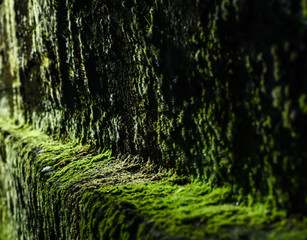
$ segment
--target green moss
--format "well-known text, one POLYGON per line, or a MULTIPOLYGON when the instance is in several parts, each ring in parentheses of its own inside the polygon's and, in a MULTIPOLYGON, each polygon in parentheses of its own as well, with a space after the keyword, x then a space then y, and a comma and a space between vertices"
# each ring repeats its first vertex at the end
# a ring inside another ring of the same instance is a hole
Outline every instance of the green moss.
POLYGON ((154 221, 156 229, 165 229, 169 234, 176 235, 181 235, 193 238, 225 232, 226 234, 230 227, 240 226, 243 227, 251 227, 264 225, 276 221, 276 219, 285 217, 284 212, 279 212, 273 213, 263 205, 255 205, 252 207, 242 206, 235 202, 231 197, 231 192, 230 188, 219 188, 211 191, 209 187, 203 184, 197 182, 181 186, 170 184, 170 179, 166 178, 159 182, 143 184, 144 185, 128 185, 117 187, 108 187, 96 190, 99 194, 103 195, 107 194, 115 198, 119 195, 122 200, 136 204, 138 211, 154 221))
POLYGON ((307 1, 305 0, 301 0, 302 10, 302 14, 305 18, 307 15, 307 1))
MULTIPOLYGON (((2 61, 12 64, 7 55, 14 54, 4 29, 14 29, 15 24, 4 19, 16 19, 18 49, 32 50, 20 53, 20 69, 15 69, 20 75, 21 88, 12 94, 12 99, 24 99, 13 107, 30 124, 45 131, 59 139, 72 141, 62 144, 26 127, 7 126, 10 133, 19 138, 5 137, 3 149, 9 149, 8 155, 12 162, 12 175, 19 176, 17 188, 24 184, 26 190, 20 194, 20 205, 24 204, 23 198, 34 199, 29 211, 36 220, 28 220, 30 227, 38 226, 41 218, 45 218, 44 227, 53 234, 64 238, 76 232, 79 227, 75 220, 81 213, 76 204, 84 195, 104 186, 127 186, 133 197, 146 199, 145 203, 133 201, 126 196, 128 190, 114 189, 97 201, 97 205, 84 205, 89 211, 84 231, 86 237, 94 238, 99 231, 106 238, 133 238, 127 226, 110 228, 116 221, 124 223, 129 216, 117 211, 117 205, 135 207, 133 211, 155 218, 156 227, 172 229, 172 232, 188 232, 184 226, 181 230, 162 219, 173 218, 179 223, 197 222, 202 228, 207 219, 216 219, 220 224, 208 223, 208 234, 214 234, 214 227, 227 228, 230 218, 227 214, 242 214, 242 222, 246 222, 244 211, 236 211, 229 205, 239 202, 242 209, 256 206, 261 201, 270 212, 269 222, 281 213, 276 210, 304 214, 306 210, 306 134, 306 89, 302 76, 306 76, 306 21, 306 0, 288 4, 281 1, 252 0, 247 3, 236 1, 176 1, 171 4, 167 1, 130 1, 116 0, 105 4, 95 0, 89 6, 78 0, 45 2, 43 8, 38 1, 22 1, 4 15, 0 24, 3 34, 2 61), (144 163, 125 162, 112 157, 111 151, 105 149, 112 149, 113 156, 136 156, 140 159, 150 159, 158 165, 172 170, 181 176, 164 182, 165 186, 155 183, 150 187, 164 194, 159 197, 150 192, 157 202, 143 196, 147 189, 143 184, 151 177, 142 178, 139 170, 144 163), (176 205, 178 209, 172 209, 169 197, 177 191, 188 194, 186 190, 173 189, 176 185, 196 187, 197 183, 189 183, 192 178, 206 183, 207 193, 213 199, 212 207, 198 205, 188 198, 183 198, 201 210, 198 215, 187 206, 176 205), (58 217, 61 222, 72 221, 72 233, 66 230, 59 233, 52 224, 58 217), (100 206, 109 209, 104 217, 112 220, 97 220, 100 206), (231 196, 229 202, 218 201, 225 191, 231 196), (123 202, 117 202, 113 194, 118 197, 124 194, 123 202), (150 211, 143 206, 147 203, 152 207, 150 211), (136 181, 138 187, 128 185, 136 181), (44 211, 37 210, 48 204, 44 211)), ((138 237, 145 236, 150 225, 138 223, 138 237)), ((3 80, 10 82, 10 66, 3 64, 3 80)), ((238 232, 252 234, 244 227, 238 226, 238 232)), ((42 239, 43 230, 37 230, 36 236, 42 239)))
MULTIPOLYGON (((190 239, 197 239, 202 237, 236 239, 243 236, 260 236, 264 239, 290 239, 295 236, 299 238, 305 234, 306 220, 299 220, 295 218, 287 218, 286 213, 267 203, 240 201, 233 193, 232 187, 225 185, 216 189, 203 182, 191 180, 177 175, 171 171, 152 172, 151 167, 147 164, 140 165, 134 160, 119 161, 113 158, 110 151, 104 151, 99 154, 88 145, 81 145, 74 143, 61 143, 50 138, 38 131, 27 127, 10 125, 7 121, 1 121, 1 136, 6 136, 5 140, 1 142, 9 156, 7 160, 12 161, 11 157, 17 157, 17 165, 14 171, 15 179, 22 183, 22 187, 17 189, 17 202, 22 201, 29 215, 22 217, 26 220, 23 229, 25 236, 40 237, 44 235, 48 238, 74 238, 78 236, 82 239, 155 239, 164 236, 184 236, 190 239), (70 222, 70 229, 67 228, 67 222, 70 222), (15 155, 18 150, 19 154, 15 155)), ((21 221, 19 217, 14 216, 14 221, 21 221)), ((15 211, 21 211, 20 205, 15 211)), ((2 209, 2 213, 9 212, 2 209)), ((2 161, 2 166, 6 164, 2 161)))
MULTIPOLYGON (((236 194, 244 195, 253 193, 255 198, 272 194, 278 207, 294 212, 304 211, 306 203, 302 189, 306 189, 307 183, 304 177, 306 150, 302 146, 306 139, 301 132, 305 132, 306 108, 306 90, 301 76, 305 76, 306 49, 305 42, 306 22, 301 15, 305 16, 306 1, 302 0, 292 4, 278 2, 274 5, 264 0, 253 0, 247 3, 226 0, 217 2, 193 0, 190 4, 180 1, 170 4, 166 1, 131 1, 115 0, 107 5, 95 0, 89 7, 79 0, 71 0, 66 2, 54 1, 46 2, 43 8, 40 3, 24 1, 15 6, 17 32, 23 35, 16 34, 19 49, 33 49, 29 52, 20 52, 20 68, 20 77, 21 91, 11 99, 23 99, 23 103, 18 103, 18 115, 23 115, 24 120, 58 138, 89 145, 98 149, 111 149, 114 155, 130 154, 154 161, 164 167, 175 169, 179 173, 206 181, 216 187, 221 187, 224 183, 236 185, 236 194), (301 204, 294 204, 297 198, 301 204), (298 177, 295 185, 291 182, 298 177), (36 25, 37 18, 42 19, 36 25), (45 26, 53 26, 51 30, 45 26)), ((48 161, 45 175, 64 167, 78 169, 69 157, 54 166, 58 159, 48 161)), ((13 29, 10 21, 3 21, 1 29, 13 29)), ((9 82, 6 71, 11 67, 3 65, 4 80, 9 82)), ((90 167, 92 163, 87 158, 81 165, 90 167)), ((1 48, 5 53, 11 46, 7 43, 1 48)), ((4 53, 3 62, 9 62, 4 53)), ((6 17, 14 12, 4 12, 6 17)))

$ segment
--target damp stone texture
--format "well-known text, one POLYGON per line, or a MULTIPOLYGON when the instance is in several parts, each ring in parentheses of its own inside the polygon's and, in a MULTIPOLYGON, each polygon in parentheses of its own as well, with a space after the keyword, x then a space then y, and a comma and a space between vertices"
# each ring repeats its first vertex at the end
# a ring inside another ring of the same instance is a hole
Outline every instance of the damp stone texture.
MULTIPOLYGON (((100 154, 108 151, 119 163, 129 159, 136 159, 144 164, 150 162, 157 169, 164 169, 193 182, 198 181, 213 189, 230 186, 234 201, 252 205, 257 202, 265 203, 269 208, 285 211, 289 214, 307 214, 307 134, 307 4, 306 0, 295 1, 239 0, 197 0, 185 1, 155 0, 151 1, 137 0, 88 1, 84 0, 0 0, 0 110, 2 135, 0 145, 1 153, 0 175, 4 205, 16 210, 12 216, 20 222, 29 212, 26 206, 36 197, 30 195, 21 203, 14 202, 26 184, 17 184, 12 176, 22 174, 27 180, 27 172, 20 172, 16 156, 20 157, 12 142, 19 142, 5 125, 31 128, 44 134, 59 142, 86 145, 100 154)), ((41 177, 34 181, 44 181, 41 177)))

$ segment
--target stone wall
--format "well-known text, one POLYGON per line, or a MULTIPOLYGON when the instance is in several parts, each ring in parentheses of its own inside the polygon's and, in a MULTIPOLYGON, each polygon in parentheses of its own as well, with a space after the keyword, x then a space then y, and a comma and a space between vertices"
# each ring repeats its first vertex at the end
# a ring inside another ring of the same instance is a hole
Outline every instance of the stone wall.
POLYGON ((15 239, 111 239, 161 239, 161 236, 168 236, 160 229, 154 228, 152 223, 139 212, 134 204, 125 202, 122 198, 112 194, 113 190, 108 189, 112 187, 120 188, 122 184, 142 184, 153 177, 153 173, 142 177, 139 173, 132 179, 129 168, 143 168, 137 164, 116 162, 110 155, 109 151, 98 154, 87 145, 79 145, 75 143, 64 144, 53 140, 39 131, 35 131, 21 126, 17 127, 0 121, 0 168, 1 172, 0 179, 1 188, 0 195, 0 240, 15 239), (94 192, 100 188, 106 193, 94 192))
POLYGON ((306 142, 307 99, 306 68, 307 56, 306 5, 305 1, 276 1, 258 0, 242 1, 236 0, 176 1, 156 0, 151 2, 126 0, 103 1, 65 0, 61 1, 23 0, 5 0, 1 2, 0 35, 0 60, 1 114, 9 116, 20 123, 26 123, 59 139, 90 144, 97 149, 111 149, 114 156, 138 156, 152 161, 161 166, 174 169, 177 173, 202 180, 214 187, 231 185, 236 196, 250 196, 254 199, 269 199, 272 205, 293 212, 306 212, 306 142))

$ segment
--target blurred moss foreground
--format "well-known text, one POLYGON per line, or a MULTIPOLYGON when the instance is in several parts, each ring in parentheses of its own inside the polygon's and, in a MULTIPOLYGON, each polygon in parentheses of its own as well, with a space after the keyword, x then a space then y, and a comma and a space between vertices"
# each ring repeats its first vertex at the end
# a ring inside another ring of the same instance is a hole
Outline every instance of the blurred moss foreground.
POLYGON ((85 239, 100 238, 104 239, 147 238, 165 239, 183 236, 187 238, 278 239, 303 239, 305 234, 307 206, 307 0, 301 0, 154 0, 150 1, 142 0, 0 0, 0 113, 1 121, 0 155, 2 239, 85 239))
POLYGON ((82 145, 75 143, 64 143, 53 140, 39 131, 25 127, 9 125, 1 120, 0 124, 1 174, 0 182, 8 194, 1 196, 1 209, 2 219, 0 227, 1 231, 5 230, 6 239, 306 239, 307 233, 307 217, 287 216, 286 211, 275 209, 269 202, 255 202, 251 203, 241 202, 233 195, 232 187, 228 185, 212 189, 208 184, 200 181, 192 181, 188 177, 179 176, 174 172, 159 168, 150 162, 143 162, 138 158, 114 159, 108 150, 99 154, 88 145, 82 145), (7 214, 7 218, 2 217, 7 214))

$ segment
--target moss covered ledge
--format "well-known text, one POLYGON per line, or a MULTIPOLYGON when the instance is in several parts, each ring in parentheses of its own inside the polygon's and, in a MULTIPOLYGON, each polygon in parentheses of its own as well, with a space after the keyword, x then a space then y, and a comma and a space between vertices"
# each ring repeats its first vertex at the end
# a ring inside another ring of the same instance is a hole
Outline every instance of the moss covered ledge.
POLYGON ((90 146, 73 143, 65 143, 54 140, 42 133, 24 126, 17 126, 2 119, 0 123, 0 151, 1 159, 0 163, 1 205, 1 221, 0 236, 4 239, 222 239, 304 239, 307 235, 307 219, 288 217, 286 213, 264 203, 243 204, 232 195, 231 186, 226 186, 214 189, 201 182, 177 176, 175 172, 159 169, 150 163, 146 163, 136 157, 114 158, 109 150, 98 151, 90 146))

